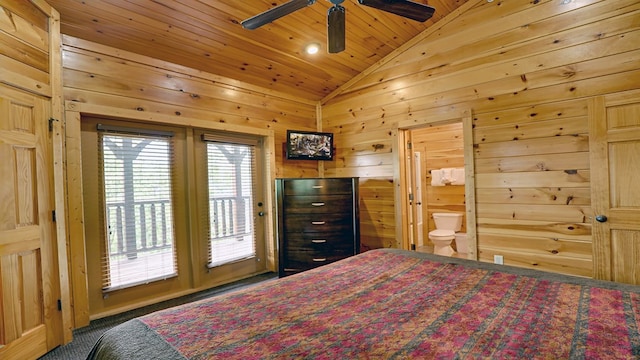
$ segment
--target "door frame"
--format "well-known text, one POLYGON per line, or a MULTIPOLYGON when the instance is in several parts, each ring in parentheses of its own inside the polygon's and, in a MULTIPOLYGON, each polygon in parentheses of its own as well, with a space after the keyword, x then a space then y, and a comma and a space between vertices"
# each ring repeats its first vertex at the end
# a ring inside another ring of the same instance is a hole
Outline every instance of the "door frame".
POLYGON ((411 228, 408 219, 415 216, 415 205, 410 202, 409 198, 411 178, 413 171, 407 164, 407 156, 410 156, 410 151, 405 144, 410 137, 410 131, 414 129, 462 121, 465 165, 465 203, 467 238, 469 245, 469 251, 467 258, 473 260, 478 260, 476 228, 475 183, 475 175, 473 142, 473 121, 471 109, 467 109, 461 112, 459 116, 452 117, 450 113, 440 117, 436 116, 419 121, 409 120, 398 122, 393 133, 396 141, 392 141, 393 151, 396 155, 393 162, 394 168, 394 189, 395 211, 396 247, 411 251, 411 228))
MULTIPOLYGON (((411 219, 413 226, 412 232, 413 234, 413 243, 412 248, 424 246, 425 239, 424 238, 424 213, 428 212, 427 204, 422 202, 425 190, 422 186, 421 176, 422 170, 422 153, 415 151, 412 154, 409 165, 412 167, 411 176, 412 183, 411 187, 413 192, 413 211, 414 213, 411 219)), ((412 144, 414 142, 412 138, 412 144)))

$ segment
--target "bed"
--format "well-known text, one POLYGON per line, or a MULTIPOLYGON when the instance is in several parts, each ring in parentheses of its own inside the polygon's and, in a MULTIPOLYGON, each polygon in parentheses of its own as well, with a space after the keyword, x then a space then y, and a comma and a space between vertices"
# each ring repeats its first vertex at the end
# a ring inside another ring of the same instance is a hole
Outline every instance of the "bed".
POLYGON ((394 249, 377 249, 292 276, 264 282, 252 287, 164 310, 131 320, 109 330, 95 344, 87 359, 426 359, 640 359, 640 287, 568 276, 394 249))

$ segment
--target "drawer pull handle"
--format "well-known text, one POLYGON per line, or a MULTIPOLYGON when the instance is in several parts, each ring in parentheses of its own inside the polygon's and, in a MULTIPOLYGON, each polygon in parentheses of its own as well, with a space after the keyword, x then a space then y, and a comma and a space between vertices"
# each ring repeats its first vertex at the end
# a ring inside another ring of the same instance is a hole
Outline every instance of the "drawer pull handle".
POLYGON ((310 241, 313 243, 325 243, 328 241, 324 239, 314 239, 310 241))
POLYGON ((324 262, 328 259, 324 258, 313 258, 312 261, 317 262, 324 262))
POLYGON ((323 221, 312 221, 311 223, 314 225, 323 225, 327 222, 323 221))
POLYGON ((315 185, 311 188, 315 189, 319 189, 323 188, 323 185, 315 185))
POLYGON ((312 206, 321 207, 319 206, 323 206, 326 204, 323 202, 315 202, 311 203, 312 206))

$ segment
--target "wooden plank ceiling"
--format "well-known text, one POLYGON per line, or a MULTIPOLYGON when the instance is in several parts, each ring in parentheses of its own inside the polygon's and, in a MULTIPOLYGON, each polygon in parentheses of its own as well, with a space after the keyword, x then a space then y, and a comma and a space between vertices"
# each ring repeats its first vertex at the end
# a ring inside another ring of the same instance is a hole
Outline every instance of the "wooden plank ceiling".
POLYGON ((467 0, 414 0, 433 6, 436 10, 434 16, 428 21, 421 23, 359 4, 357 0, 347 0, 342 4, 346 9, 346 51, 330 55, 326 50, 326 14, 332 4, 327 0, 318 0, 313 4, 255 30, 248 30, 239 25, 241 21, 287 1, 285 0, 93 0, 46 0, 61 14, 61 30, 63 34, 144 55, 266 88, 276 92, 310 100, 320 100, 354 77, 463 4, 467 0), (303 51, 306 44, 314 42, 321 44, 319 54, 309 55, 303 51))

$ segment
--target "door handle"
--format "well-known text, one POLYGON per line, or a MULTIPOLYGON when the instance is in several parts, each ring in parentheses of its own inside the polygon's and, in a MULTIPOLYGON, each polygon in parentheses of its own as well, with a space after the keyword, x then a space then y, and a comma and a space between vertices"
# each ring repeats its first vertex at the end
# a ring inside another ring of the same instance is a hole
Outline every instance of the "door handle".
POLYGON ((258 212, 258 216, 264 216, 264 212, 263 211, 259 211, 261 212, 258 212))
POLYGON ((603 223, 607 221, 608 220, 607 216, 603 215, 598 215, 595 217, 596 221, 603 223))

